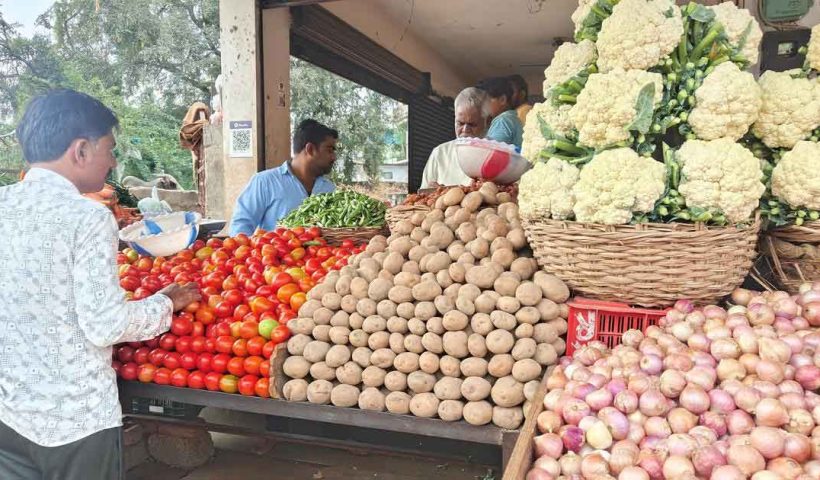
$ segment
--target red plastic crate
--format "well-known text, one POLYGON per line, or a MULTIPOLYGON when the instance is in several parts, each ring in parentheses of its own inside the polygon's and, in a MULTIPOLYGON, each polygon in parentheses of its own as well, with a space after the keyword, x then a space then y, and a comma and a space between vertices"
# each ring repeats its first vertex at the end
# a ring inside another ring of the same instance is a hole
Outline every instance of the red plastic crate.
POLYGON ((571 355, 577 349, 589 342, 596 340, 602 342, 610 348, 619 344, 623 333, 631 329, 637 329, 644 331, 649 325, 656 325, 668 310, 660 310, 633 308, 622 303, 598 301, 580 297, 576 297, 568 302, 569 312, 566 346, 566 355, 571 355))

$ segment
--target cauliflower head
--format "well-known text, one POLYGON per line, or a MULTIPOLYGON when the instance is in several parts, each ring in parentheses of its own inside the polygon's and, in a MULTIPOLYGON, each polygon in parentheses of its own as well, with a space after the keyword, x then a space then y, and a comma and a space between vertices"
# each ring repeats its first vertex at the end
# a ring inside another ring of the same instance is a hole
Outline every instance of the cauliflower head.
POLYGON ((654 105, 656 109, 663 96, 662 76, 657 73, 652 73, 640 70, 627 70, 616 69, 606 74, 592 74, 569 112, 570 119, 579 133, 579 142, 584 145, 596 148, 612 145, 630 138, 629 127, 637 115, 636 102, 642 88, 649 83, 655 83, 654 105))
POLYGON ((549 66, 545 69, 544 73, 545 79, 543 85, 544 97, 551 88, 569 80, 580 73, 590 65, 595 62, 597 54, 594 43, 589 40, 583 40, 578 43, 567 42, 558 47, 549 66))
POLYGON ((820 24, 813 26, 811 31, 811 35, 806 56, 807 63, 811 69, 820 71, 820 24))
POLYGON ((762 102, 760 89, 751 73, 741 71, 737 65, 731 62, 724 62, 716 67, 714 71, 705 78, 702 85, 695 91, 696 105, 689 115, 688 121, 697 137, 704 140, 712 140, 725 137, 736 141, 746 134, 749 128, 757 119, 762 102))
POLYGON ((752 125, 752 133, 770 148, 792 148, 798 141, 806 139, 814 129, 820 126, 820 81, 813 79, 792 77, 793 71, 780 72, 766 71, 760 77, 758 82, 762 90, 762 102, 757 121, 752 125))
POLYGON ((539 116, 556 133, 563 136, 566 136, 571 133, 573 127, 569 117, 569 111, 572 105, 564 104, 556 106, 548 100, 546 102, 540 103, 536 103, 527 115, 523 131, 523 138, 521 154, 531 162, 534 163, 538 161, 540 152, 547 147, 548 140, 542 135, 540 122, 538 120, 539 116))
POLYGON ((571 15, 571 19, 574 25, 574 34, 578 34, 583 29, 585 21, 592 11, 592 7, 598 0, 579 0, 578 5, 571 15))
POLYGON ((684 143, 676 153, 678 160, 681 164, 681 178, 679 189, 688 207, 697 207, 705 209, 719 209, 731 223, 739 223, 748 220, 758 206, 759 201, 765 190, 762 180, 764 176, 760 163, 753 153, 741 145, 727 138, 708 141, 690 140, 684 143))
POLYGON ((598 66, 601 72, 607 72, 616 68, 631 69, 648 69, 659 64, 663 58, 676 48, 683 33, 683 23, 680 8, 671 0, 621 0, 613 9, 612 15, 603 21, 596 44, 598 51, 598 66))
POLYGON ((757 64, 759 57, 759 52, 763 34, 762 30, 757 21, 748 10, 739 8, 733 2, 726 2, 713 6, 709 7, 715 14, 716 20, 723 25, 725 33, 731 46, 748 60, 751 65, 757 64))
POLYGON ((620 148, 603 151, 597 154, 581 171, 579 179, 572 190, 575 197, 574 212, 577 222, 598 223, 613 225, 630 223, 634 212, 647 213, 652 211, 657 200, 664 194, 666 186, 666 165, 650 158, 639 156, 634 150, 627 148, 620 148))
POLYGON ((787 203, 794 208, 803 207, 814 210, 820 210, 820 143, 806 141, 799 141, 793 149, 783 154, 780 160, 773 170, 771 187, 773 195, 787 203))
POLYGON ((545 163, 536 163, 533 168, 524 174, 520 180, 518 201, 521 214, 528 217, 545 216, 555 219, 567 219, 572 215, 575 198, 572 192, 572 188, 578 181, 580 170, 576 167, 563 160, 553 157, 545 163))

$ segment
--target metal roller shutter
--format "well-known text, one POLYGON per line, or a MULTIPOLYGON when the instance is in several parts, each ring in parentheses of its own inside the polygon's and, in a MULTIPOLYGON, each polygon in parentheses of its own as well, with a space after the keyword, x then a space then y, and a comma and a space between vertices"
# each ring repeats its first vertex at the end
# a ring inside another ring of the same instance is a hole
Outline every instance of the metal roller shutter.
POLYGON ((440 144, 454 139, 454 112, 452 99, 417 95, 412 98, 408 108, 409 164, 409 179, 408 186, 411 193, 416 192, 420 186, 424 168, 432 150, 440 144))

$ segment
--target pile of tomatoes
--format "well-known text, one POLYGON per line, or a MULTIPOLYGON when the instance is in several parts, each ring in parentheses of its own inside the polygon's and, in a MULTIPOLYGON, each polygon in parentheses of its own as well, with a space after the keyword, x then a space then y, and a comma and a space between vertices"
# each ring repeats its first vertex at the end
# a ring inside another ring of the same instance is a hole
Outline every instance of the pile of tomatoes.
POLYGON ((173 316, 170 331, 155 339, 118 345, 114 349, 112 365, 121 379, 263 397, 269 397, 269 360, 276 346, 289 338, 288 321, 296 317, 300 307, 307 300, 306 293, 331 270, 338 270, 347 264, 348 257, 363 250, 364 246, 346 240, 338 247, 328 246, 317 227, 307 228, 297 227, 222 239, 212 238, 205 242, 198 240, 192 247, 166 259, 139 256, 134 250, 126 248, 118 256, 120 283, 131 299, 138 300, 149 296, 173 282, 181 283, 198 282, 203 298, 173 316))

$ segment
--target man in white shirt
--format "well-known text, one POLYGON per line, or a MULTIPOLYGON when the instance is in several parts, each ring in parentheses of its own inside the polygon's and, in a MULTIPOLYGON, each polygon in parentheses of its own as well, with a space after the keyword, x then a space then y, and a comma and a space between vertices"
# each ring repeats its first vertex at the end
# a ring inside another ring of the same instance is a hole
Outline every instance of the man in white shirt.
POLYGON ((111 356, 111 346, 121 342, 147 340, 169 330, 172 313, 199 299, 197 284, 171 285, 145 300, 128 302, 118 280, 116 258, 118 241, 116 220, 107 208, 80 195, 101 190, 110 171, 115 167, 113 130, 119 125, 114 113, 94 98, 71 90, 55 90, 32 100, 16 129, 24 156, 31 168, 22 182, 0 189, 0 228, 5 238, 0 254, 0 447, 0 477, 4 479, 44 479, 77 480, 122 478, 120 439, 121 414, 111 356))
MULTIPOLYGON (((483 138, 487 131, 490 121, 490 108, 489 97, 484 91, 477 88, 469 87, 459 93, 454 102, 455 122, 455 133, 458 138, 483 138)), ((462 171, 458 163, 456 151, 456 140, 451 140, 436 147, 431 153, 424 170, 420 188, 424 189, 438 186, 463 185, 469 185, 473 180, 462 171)))

